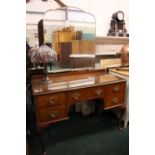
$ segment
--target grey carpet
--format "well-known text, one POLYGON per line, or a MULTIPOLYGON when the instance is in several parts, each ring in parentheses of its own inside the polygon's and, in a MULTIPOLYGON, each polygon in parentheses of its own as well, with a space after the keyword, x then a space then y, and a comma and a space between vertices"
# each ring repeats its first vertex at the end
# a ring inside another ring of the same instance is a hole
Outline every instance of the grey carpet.
MULTIPOLYGON (((103 112, 102 114, 98 114, 87 116, 83 116, 80 114, 76 113, 72 114, 69 120, 56 123, 50 126, 46 129, 44 131, 43 139, 45 143, 46 149, 46 155, 128 155, 129 153, 129 127, 120 132, 118 129, 118 121, 115 115, 111 112, 103 112)), ((30 140, 30 155, 39 155, 40 151, 40 147, 38 139, 36 135, 32 132, 30 140)))

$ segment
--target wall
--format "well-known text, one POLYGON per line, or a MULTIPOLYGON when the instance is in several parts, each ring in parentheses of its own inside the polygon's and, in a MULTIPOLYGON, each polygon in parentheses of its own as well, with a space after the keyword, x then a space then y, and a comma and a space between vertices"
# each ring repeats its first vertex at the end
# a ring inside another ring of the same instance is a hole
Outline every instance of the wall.
MULTIPOLYGON (((121 10, 124 12, 125 16, 126 28, 129 33, 129 4, 128 0, 62 0, 65 4, 69 6, 74 6, 83 9, 84 11, 92 13, 96 18, 96 36, 101 37, 106 36, 110 26, 111 17, 113 13, 119 10, 121 10)), ((53 0, 48 0, 48 2, 43 2, 40 0, 32 0, 31 2, 26 4, 26 12, 27 10, 26 18, 26 22, 29 24, 37 24, 37 22, 41 19, 43 14, 42 13, 49 9, 54 9, 60 6, 53 0), (37 13, 30 13, 31 11, 34 12, 39 12, 37 13)))

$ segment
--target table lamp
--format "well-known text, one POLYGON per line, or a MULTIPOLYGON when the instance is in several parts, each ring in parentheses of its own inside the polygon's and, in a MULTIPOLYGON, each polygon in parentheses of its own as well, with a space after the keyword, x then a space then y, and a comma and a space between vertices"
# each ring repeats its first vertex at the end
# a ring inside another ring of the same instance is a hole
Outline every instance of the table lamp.
POLYGON ((44 78, 43 83, 46 84, 50 83, 51 82, 48 77, 48 69, 47 67, 48 63, 57 61, 57 55, 55 51, 46 45, 42 45, 39 47, 35 47, 30 49, 29 53, 31 57, 31 62, 35 64, 35 66, 38 65, 43 64, 44 68, 44 78))

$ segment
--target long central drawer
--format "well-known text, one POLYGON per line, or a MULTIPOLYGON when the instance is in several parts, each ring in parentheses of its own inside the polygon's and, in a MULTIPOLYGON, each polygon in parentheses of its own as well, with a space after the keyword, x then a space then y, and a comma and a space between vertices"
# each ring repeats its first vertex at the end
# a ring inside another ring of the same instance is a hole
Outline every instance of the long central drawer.
POLYGON ((70 104, 72 104, 78 101, 87 100, 93 99, 96 98, 104 98, 105 96, 105 91, 104 86, 97 86, 95 87, 87 88, 75 90, 67 92, 67 102, 70 104))

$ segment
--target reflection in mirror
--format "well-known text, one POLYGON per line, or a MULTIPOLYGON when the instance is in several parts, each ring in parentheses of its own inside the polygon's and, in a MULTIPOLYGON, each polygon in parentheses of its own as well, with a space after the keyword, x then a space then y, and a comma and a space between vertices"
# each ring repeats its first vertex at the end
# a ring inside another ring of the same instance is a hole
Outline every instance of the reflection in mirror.
POLYGON ((46 44, 47 44, 55 50, 58 55, 58 62, 59 63, 55 64, 55 69, 73 68, 86 67, 94 67, 95 65, 95 50, 96 28, 96 22, 95 18, 92 14, 85 12, 82 10, 78 8, 72 7, 62 7, 55 10, 48 10, 44 15, 43 20, 42 20, 38 23, 39 37, 39 45, 46 44))

